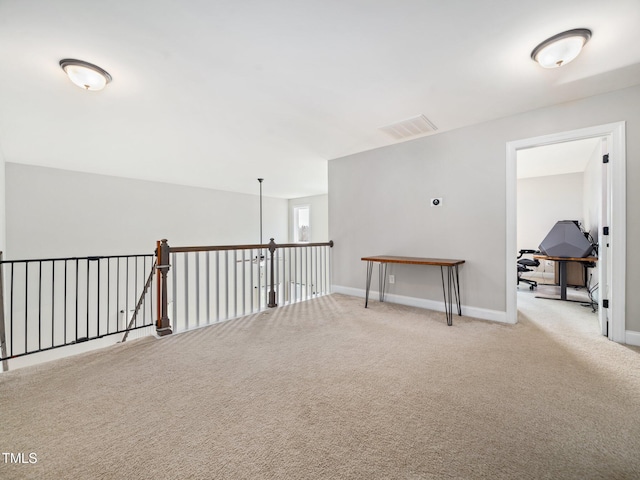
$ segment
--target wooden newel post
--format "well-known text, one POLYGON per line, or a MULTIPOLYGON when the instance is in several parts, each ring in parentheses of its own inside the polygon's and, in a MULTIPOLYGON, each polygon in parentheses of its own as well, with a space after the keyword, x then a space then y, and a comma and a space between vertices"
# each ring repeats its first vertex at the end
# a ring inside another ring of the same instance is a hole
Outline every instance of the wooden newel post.
POLYGON ((275 282, 274 274, 275 266, 274 258, 277 247, 272 237, 269 244, 270 260, 270 287, 268 307, 273 308, 277 307, 276 299, 275 282))
POLYGON ((160 336, 164 336, 172 333, 170 322, 168 316, 167 276, 170 267, 169 260, 170 247, 167 243, 167 239, 162 239, 157 254, 157 267, 156 267, 160 274, 159 279, 161 283, 161 315, 157 322, 156 329, 156 333, 160 336))

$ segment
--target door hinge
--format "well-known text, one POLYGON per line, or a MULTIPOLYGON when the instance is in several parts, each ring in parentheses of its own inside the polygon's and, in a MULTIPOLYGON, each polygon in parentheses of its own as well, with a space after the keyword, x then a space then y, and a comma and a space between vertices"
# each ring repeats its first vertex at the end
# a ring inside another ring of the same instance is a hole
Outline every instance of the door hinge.
POLYGON ((603 299, 603 308, 609 308, 609 300, 607 299, 603 299))
POLYGON ((603 227, 603 234, 604 236, 608 236, 609 234, 609 227, 607 226, 608 227, 603 227))
POLYGON ((609 154, 605 154, 604 156, 603 154, 603 163, 605 164, 609 163, 609 154))

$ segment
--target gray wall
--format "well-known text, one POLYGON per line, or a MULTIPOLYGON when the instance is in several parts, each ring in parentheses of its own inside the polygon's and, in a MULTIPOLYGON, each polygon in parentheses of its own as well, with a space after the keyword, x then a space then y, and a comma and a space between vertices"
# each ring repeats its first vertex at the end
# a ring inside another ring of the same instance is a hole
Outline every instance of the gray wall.
POLYGON ((517 216, 518 222, 517 249, 537 249, 552 227, 560 220, 577 220, 583 223, 584 183, 584 173, 570 173, 568 174, 554 175, 517 179, 517 216))
MULTIPOLYGON (((525 113, 329 161, 329 234, 335 242, 333 282, 337 288, 364 289, 365 265, 360 259, 364 255, 391 254, 465 259, 467 263, 461 269, 462 305, 498 312, 506 311, 505 259, 506 217, 506 144, 511 141, 626 120, 627 165, 627 245, 633 246, 640 236, 640 192, 634 186, 640 183, 640 86, 525 113), (443 205, 437 209, 429 206, 430 197, 444 197, 443 205)), ((391 294, 442 301, 437 269, 396 268, 396 284, 391 286, 391 294)), ((632 266, 640 265, 640 250, 629 248, 627 252, 626 289, 626 330, 640 331, 640 302, 635 294, 640 288, 640 271, 632 266)))
POLYGON ((5 173, 5 161, 1 149, 0 150, 0 251, 5 252, 6 250, 6 197, 5 192, 6 188, 5 173))
MULTIPOLYGON (((498 311, 506 309, 504 295, 486 294, 504 290, 505 215, 504 186, 495 189, 495 182, 505 183, 504 153, 506 147, 481 130, 470 139, 467 129, 448 132, 425 138, 371 151, 329 162, 329 209, 330 235, 335 242, 333 279, 334 285, 364 289, 365 266, 360 257, 381 254, 464 259, 467 263, 460 269, 463 305, 498 311), (440 207, 431 207, 429 200, 434 197, 444 198, 440 207), (498 151, 501 146, 501 154, 483 154, 479 153, 498 151)), ((396 276, 396 285, 389 285, 388 293, 441 301, 440 269, 394 265, 391 272, 396 276)))
MULTIPOLYGON (((11 163, 6 163, 7 209, 6 213, 7 251, 10 259, 27 258, 116 254, 131 254, 153 252, 157 240, 167 238, 172 246, 244 244, 259 243, 259 196, 82 173, 11 163)), ((272 237, 283 243, 287 238, 287 200, 265 197, 264 202, 264 239, 272 237)))

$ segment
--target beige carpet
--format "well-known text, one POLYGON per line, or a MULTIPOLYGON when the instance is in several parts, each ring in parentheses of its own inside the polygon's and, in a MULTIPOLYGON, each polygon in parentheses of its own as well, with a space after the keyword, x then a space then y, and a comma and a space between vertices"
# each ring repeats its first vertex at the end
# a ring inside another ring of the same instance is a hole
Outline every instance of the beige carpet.
POLYGON ((591 479, 640 479, 640 350, 612 343, 598 334, 596 316, 580 305, 536 299, 524 291, 519 301, 520 323, 512 326, 455 316, 453 326, 447 328, 443 314, 374 301, 364 310, 362 299, 333 295, 170 337, 141 339, 92 353, 0 374, 1 452, 36 453, 37 464, 0 464, 0 478, 95 479, 388 479, 591 479))

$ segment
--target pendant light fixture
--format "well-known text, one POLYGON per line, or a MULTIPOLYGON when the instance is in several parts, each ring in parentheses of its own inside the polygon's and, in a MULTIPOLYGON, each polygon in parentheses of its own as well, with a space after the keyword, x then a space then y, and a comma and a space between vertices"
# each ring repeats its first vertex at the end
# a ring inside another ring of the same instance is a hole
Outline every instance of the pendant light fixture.
POLYGON ((81 60, 71 59, 64 59, 59 62, 61 67, 65 72, 74 84, 86 90, 102 90, 112 79, 111 75, 103 69, 95 65, 81 60))
POLYGON ((549 38, 538 45, 531 53, 531 58, 540 64, 543 68, 556 68, 565 65, 577 57, 586 43, 588 42, 592 33, 589 29, 581 28, 567 31, 560 33, 549 38))

